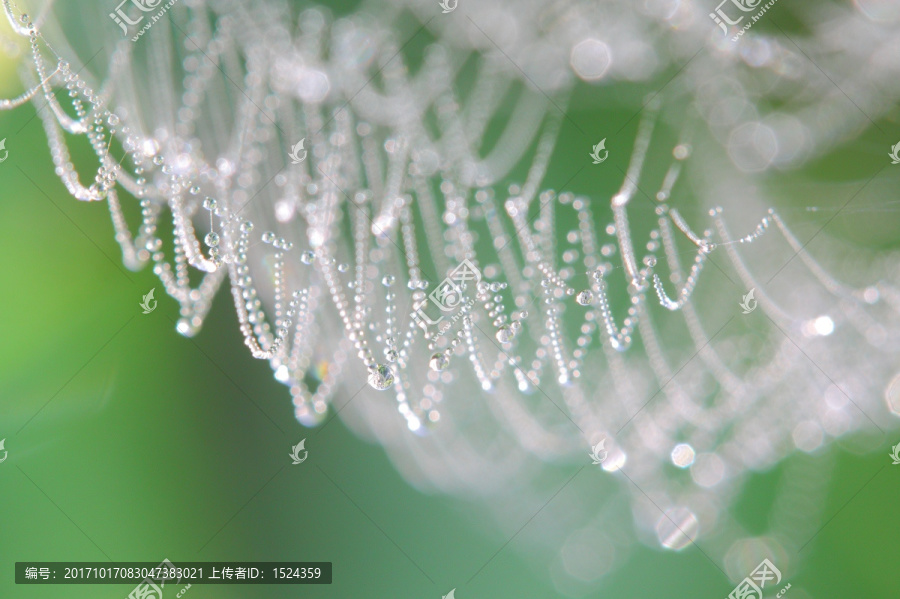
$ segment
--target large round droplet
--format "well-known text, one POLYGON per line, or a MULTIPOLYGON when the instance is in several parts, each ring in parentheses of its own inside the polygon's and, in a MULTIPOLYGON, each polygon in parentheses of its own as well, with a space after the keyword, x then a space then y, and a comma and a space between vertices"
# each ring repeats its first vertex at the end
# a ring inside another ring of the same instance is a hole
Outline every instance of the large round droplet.
POLYGON ((437 371, 441 371, 445 369, 449 363, 449 357, 442 352, 439 352, 432 355, 429 361, 429 365, 432 370, 437 371))
POLYGON ((501 325, 497 330, 495 335, 497 340, 502 344, 510 343, 516 335, 511 328, 507 325, 501 325))
POLYGON ((207 245, 212 248, 218 246, 220 240, 218 234, 214 232, 209 232, 205 237, 205 241, 207 245))
POLYGON ((589 290, 584 290, 579 292, 575 298, 577 303, 583 306, 589 306, 593 301, 593 293, 589 290))
POLYGON ((314 252, 306 250, 301 254, 300 259, 302 263, 308 265, 313 263, 314 257, 314 252))
POLYGON ((394 376, 389 366, 381 364, 370 369, 368 377, 368 382, 370 386, 377 390, 382 391, 391 387, 394 382, 394 376))

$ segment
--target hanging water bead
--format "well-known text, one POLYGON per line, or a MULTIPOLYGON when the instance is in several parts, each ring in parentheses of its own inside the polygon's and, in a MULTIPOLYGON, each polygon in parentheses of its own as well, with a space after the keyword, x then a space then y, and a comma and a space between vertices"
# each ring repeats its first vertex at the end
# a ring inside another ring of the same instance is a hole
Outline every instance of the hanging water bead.
POLYGON ((196 185, 195 185, 189 188, 189 190, 191 195, 197 195, 199 194, 201 190, 200 186, 196 185))
POLYGON ((583 306, 589 306, 593 301, 593 293, 589 290, 584 290, 579 292, 575 298, 577 303, 583 306))
POLYGON ((262 235, 261 239, 263 243, 272 244, 276 239, 275 233, 270 231, 265 231, 262 235))
POLYGON ((673 157, 677 160, 682 161, 686 159, 690 156, 691 150, 691 146, 684 144, 679 144, 673 148, 673 157))
POLYGON ((375 389, 381 391, 388 389, 394 384, 394 376, 392 371, 388 365, 380 364, 371 368, 368 377, 368 384, 375 389))
POLYGON ((432 355, 429 361, 429 366, 431 370, 439 372, 445 369, 449 364, 450 359, 444 352, 439 352, 432 355))
POLYGON ((382 284, 386 287, 390 287, 395 281, 395 277, 392 275, 385 275, 382 279, 382 284))
POLYGON ((214 232, 209 232, 205 237, 205 243, 211 248, 218 246, 220 239, 218 234, 214 232))
POLYGON ((301 254, 300 259, 302 263, 308 265, 312 264, 315 256, 312 251, 307 250, 301 254))
POLYGON ((511 342, 515 336, 515 332, 511 329, 509 325, 501 325, 497 330, 495 335, 497 340, 502 344, 506 344, 511 342))
POLYGON ((217 202, 215 198, 207 197, 203 200, 202 207, 208 211, 214 211, 217 206, 217 202))

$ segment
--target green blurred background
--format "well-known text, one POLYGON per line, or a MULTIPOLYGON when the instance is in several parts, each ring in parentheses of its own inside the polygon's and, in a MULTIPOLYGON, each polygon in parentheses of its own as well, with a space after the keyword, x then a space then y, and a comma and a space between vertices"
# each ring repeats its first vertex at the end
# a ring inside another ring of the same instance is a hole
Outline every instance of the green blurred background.
MULTIPOLYGON (((229 294, 219 293, 206 327, 194 340, 173 331, 178 309, 149 270, 133 273, 124 269, 105 205, 75 202, 54 174, 40 120, 31 104, 12 112, 0 112, 0 139, 5 137, 9 158, 0 165, 0 310, 4 343, 0 347, 0 434, 10 455, 0 468, 0 598, 122 598, 134 585, 15 586, 13 571, 15 561, 214 561, 332 561, 334 584, 326 586, 194 586, 184 595, 191 598, 439 598, 455 586, 457 599, 561 597, 543 564, 530 561, 524 535, 511 540, 497 529, 479 503, 424 494, 405 484, 379 447, 359 441, 337 419, 319 432, 297 424, 287 390, 273 380, 267 362, 253 360, 241 341, 229 294), (289 466, 289 448, 305 437, 310 459, 300 466, 289 466), (149 315, 140 314, 140 298, 155 286, 159 307, 149 315), (502 547, 478 577, 465 582, 502 547)), ((833 447, 837 463, 825 503, 824 520, 834 517, 786 573, 791 598, 900 598, 900 509, 900 468, 892 469, 884 451, 862 456, 833 447)), ((610 573, 594 596, 663 599, 724 598, 734 586, 693 546, 679 553, 640 548, 626 566, 610 573)), ((731 515, 751 530, 764 528, 763 514, 785 466, 751 479, 731 515)), ((12 97, 21 91, 10 61, 0 62, 0 96, 12 97)), ((597 483, 579 476, 564 492, 597 497, 597 483)), ((576 191, 592 191, 592 181, 573 181, 576 191)), ((566 179, 568 169, 550 173, 549 178, 566 179)))

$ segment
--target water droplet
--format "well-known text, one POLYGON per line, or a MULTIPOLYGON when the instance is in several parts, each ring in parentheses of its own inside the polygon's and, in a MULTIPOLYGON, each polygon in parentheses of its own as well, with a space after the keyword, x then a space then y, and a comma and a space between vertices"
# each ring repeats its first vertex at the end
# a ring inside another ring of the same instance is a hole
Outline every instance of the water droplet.
POLYGON ((342 273, 344 273, 348 271, 349 267, 349 265, 345 263, 342 263, 337 266, 337 270, 342 273))
POLYGON ((392 275, 385 275, 382 279, 382 284, 386 287, 390 287, 395 281, 395 277, 392 275))
POLYGON ((576 298, 576 302, 582 306, 586 306, 590 305, 593 301, 593 293, 589 290, 583 290, 577 294, 576 298))
POLYGON ((396 362, 398 358, 398 353, 394 348, 389 348, 385 350, 385 355, 388 362, 396 362))
POLYGON ((274 242, 276 238, 275 232, 267 231, 262 234, 262 242, 265 243, 270 244, 274 242))
POLYGON ((502 344, 506 344, 511 342, 515 336, 515 334, 508 325, 503 325, 497 329, 495 336, 498 341, 502 344))
POLYGON ((215 210, 217 206, 217 202, 215 198, 210 197, 206 197, 203 201, 202 205, 205 210, 211 211, 215 210))
POLYGON ((690 156, 691 151, 691 147, 685 144, 678 144, 673 150, 673 155, 676 160, 684 160, 690 156))
POLYGON ((311 250, 306 250, 300 255, 300 259, 302 263, 308 265, 312 264, 314 258, 314 254, 311 250))
POLYGON ((156 155, 152 160, 153 164, 157 166, 159 166, 163 164, 164 160, 162 156, 160 155, 156 155))
POLYGON ((674 447, 671 453, 672 463, 680 468, 686 468, 692 465, 695 459, 695 452, 691 445, 684 443, 680 443, 674 447))
POLYGON ((667 549, 679 551, 690 545, 699 532, 699 521, 693 512, 682 506, 668 509, 659 519, 656 526, 656 532, 660 544, 667 549))
POLYGON ((214 232, 209 232, 205 237, 205 242, 209 247, 213 247, 218 246, 220 239, 218 234, 214 232))
POLYGON ((445 369, 449 363, 450 360, 448 356, 441 352, 432 355, 429 361, 429 365, 432 370, 437 371, 441 371, 445 369))
POLYGON ((643 257, 643 263, 648 267, 652 267, 656 266, 657 262, 657 260, 655 256, 650 255, 643 257))
POLYGON ((195 185, 189 188, 189 190, 192 195, 197 195, 200 193, 201 189, 199 185, 195 185))
POLYGON ((176 327, 177 332, 186 337, 193 337, 197 333, 197 329, 192 325, 188 319, 182 318, 177 322, 176 327))
POLYGON ((377 390, 382 391, 391 387, 394 382, 394 376, 389 366, 382 364, 369 369, 368 382, 370 386, 377 390))
POLYGON ((253 230, 253 223, 249 221, 245 221, 241 223, 240 228, 241 232, 248 233, 253 230))

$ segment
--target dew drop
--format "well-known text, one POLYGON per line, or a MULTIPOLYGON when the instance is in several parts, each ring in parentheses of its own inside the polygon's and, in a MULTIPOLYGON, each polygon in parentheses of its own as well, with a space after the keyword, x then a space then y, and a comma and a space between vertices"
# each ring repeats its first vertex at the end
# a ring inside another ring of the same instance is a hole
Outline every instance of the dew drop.
POLYGON ((445 369, 449 363, 449 357, 444 354, 445 353, 440 352, 432 355, 429 361, 430 368, 434 371, 441 371, 445 369))
POLYGON ((302 263, 308 265, 312 264, 314 257, 314 253, 308 249, 301 254, 300 259, 302 263))
POLYGON ((593 293, 589 290, 583 290, 577 294, 576 298, 576 302, 582 306, 586 306, 590 305, 593 301, 593 293))
POLYGON ((678 144, 673 150, 673 155, 676 160, 684 160, 690 156, 691 151, 691 147, 685 144, 678 144))
POLYGON ((498 328, 495 335, 497 340, 502 344, 506 344, 511 342, 515 336, 515 334, 508 325, 503 325, 498 328))
POLYGON ((275 232, 267 231, 262 234, 262 242, 268 244, 273 243, 276 239, 275 232))
POLYGON ((218 246, 220 239, 218 234, 214 232, 209 232, 205 237, 205 242, 210 248, 218 246))
POLYGON ((368 377, 368 384, 375 389, 381 391, 388 389, 394 384, 394 376, 389 366, 381 364, 370 369, 368 377))

